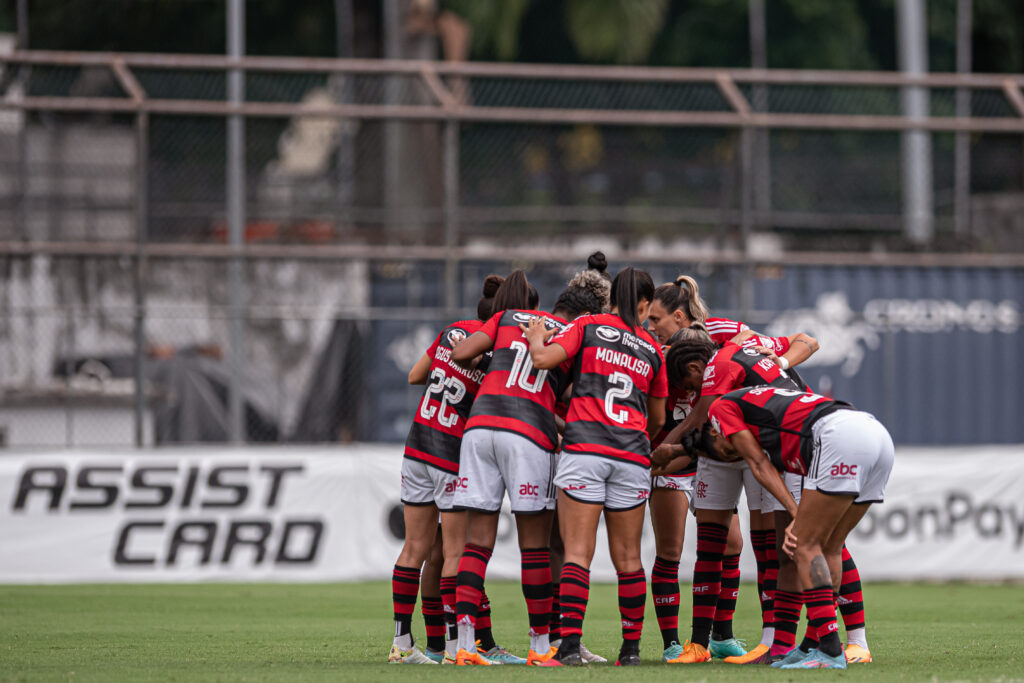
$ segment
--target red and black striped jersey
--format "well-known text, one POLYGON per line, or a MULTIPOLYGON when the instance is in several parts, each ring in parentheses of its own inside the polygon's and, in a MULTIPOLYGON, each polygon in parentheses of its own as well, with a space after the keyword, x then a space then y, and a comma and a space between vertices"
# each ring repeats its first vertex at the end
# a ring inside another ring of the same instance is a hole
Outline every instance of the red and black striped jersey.
POLYGON ((733 337, 743 331, 750 329, 745 323, 724 318, 718 318, 712 317, 706 319, 704 323, 712 340, 720 346, 732 339, 733 337))
POLYGON ((564 330, 566 322, 542 311, 520 310, 506 310, 496 314, 478 329, 494 341, 493 356, 473 406, 466 429, 484 428, 510 431, 529 439, 545 450, 554 451, 557 446, 557 430, 554 413, 557 400, 565 389, 567 373, 565 369, 539 370, 534 368, 527 341, 520 327, 534 317, 542 318, 547 329, 564 330))
MULTIPOLYGON (((671 431, 689 415, 694 406, 699 394, 680 388, 670 386, 666 403, 666 414, 664 426, 655 437, 651 443, 652 449, 660 445, 671 431)), ((664 476, 673 477, 691 477, 696 474, 697 462, 695 458, 691 463, 681 470, 664 476)))
POLYGON ((812 426, 818 419, 839 409, 853 409, 849 404, 813 393, 771 386, 759 386, 740 389, 723 395, 710 406, 709 415, 712 427, 723 436, 729 437, 744 430, 750 430, 776 469, 805 475, 813 455, 812 426))
POLYGON ((407 438, 404 456, 452 473, 458 473, 461 441, 474 400, 484 374, 482 370, 464 368, 451 359, 451 348, 480 328, 481 322, 474 320, 454 322, 442 331, 426 353, 432 360, 425 389, 407 438))
POLYGON ((706 365, 701 388, 701 396, 719 396, 743 387, 751 387, 761 385, 769 385, 798 390, 803 389, 768 356, 761 354, 750 346, 741 346, 727 341, 711 358, 706 365))
POLYGON ((568 369, 573 387, 562 445, 563 452, 583 453, 622 460, 645 467, 650 467, 650 444, 647 434, 647 400, 649 396, 666 397, 668 393, 667 378, 661 349, 644 328, 630 328, 615 314, 599 314, 578 318, 550 342, 564 347, 569 358, 562 366, 568 369))

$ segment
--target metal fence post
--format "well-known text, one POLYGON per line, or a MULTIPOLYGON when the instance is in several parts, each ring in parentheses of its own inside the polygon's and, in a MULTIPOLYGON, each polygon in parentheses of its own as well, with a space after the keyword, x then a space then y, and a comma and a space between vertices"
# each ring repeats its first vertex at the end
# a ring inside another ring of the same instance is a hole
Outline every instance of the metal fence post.
POLYGON ((146 300, 146 285, 148 278, 148 259, 146 253, 148 237, 148 206, 149 114, 140 111, 136 116, 136 199, 135 203, 136 235, 136 250, 134 262, 134 405, 133 413, 134 429, 134 443, 137 448, 142 448, 145 444, 145 434, 144 429, 146 410, 145 379, 146 300))
POLYGON ((443 166, 444 188, 443 217, 444 223, 444 240, 446 251, 444 281, 444 306, 450 319, 455 316, 459 307, 458 276, 458 259, 454 251, 458 244, 459 220, 459 122, 453 118, 444 122, 443 141, 443 166))
MULTIPOLYGON (((229 351, 227 356, 229 371, 229 440, 233 443, 242 443, 245 439, 243 404, 241 393, 241 377, 243 370, 244 336, 243 323, 243 257, 236 253, 228 262, 228 319, 229 351)), ((241 114, 230 114, 227 123, 227 216, 229 245, 239 251, 244 245, 245 210, 245 121, 241 114)), ((243 0, 230 0, 228 7, 227 38, 229 55, 232 60, 242 59, 244 51, 244 35, 245 17, 243 0)), ((244 72, 236 66, 228 71, 228 96, 230 104, 239 105, 244 101, 244 72)))
MULTIPOLYGON (((961 238, 967 237, 970 229, 970 185, 971 167, 969 134, 958 131, 955 135, 954 154, 954 204, 955 234, 961 238)), ((958 0, 957 9, 957 30, 956 61, 957 73, 965 74, 971 72, 972 56, 972 0, 958 0)), ((963 118, 970 116, 970 105, 971 91, 965 88, 957 88, 956 93, 956 117, 963 118)))

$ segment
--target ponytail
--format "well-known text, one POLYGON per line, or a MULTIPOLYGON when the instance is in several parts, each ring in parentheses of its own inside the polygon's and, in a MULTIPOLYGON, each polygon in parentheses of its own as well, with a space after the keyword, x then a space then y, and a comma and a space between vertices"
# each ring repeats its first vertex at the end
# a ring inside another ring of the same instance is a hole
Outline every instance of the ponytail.
POLYGON ((483 284, 482 293, 482 297, 478 302, 477 312, 478 318, 481 322, 487 321, 492 315, 493 304, 495 295, 497 291, 505 279, 501 276, 492 274, 486 277, 483 284))
POLYGON ((493 314, 512 309, 530 309, 531 287, 523 270, 515 270, 507 277, 498 289, 495 295, 493 305, 493 314))
POLYGON ((627 267, 618 273, 612 284, 611 291, 611 305, 616 308, 621 319, 631 328, 635 330, 640 324, 637 311, 638 302, 642 300, 653 301, 654 289, 653 281, 648 273, 629 267, 627 267))
POLYGON ((698 283, 691 277, 686 275, 681 275, 672 283, 667 283, 660 286, 654 291, 654 298, 670 313, 680 309, 691 322, 703 323, 708 318, 708 308, 700 296, 698 283))

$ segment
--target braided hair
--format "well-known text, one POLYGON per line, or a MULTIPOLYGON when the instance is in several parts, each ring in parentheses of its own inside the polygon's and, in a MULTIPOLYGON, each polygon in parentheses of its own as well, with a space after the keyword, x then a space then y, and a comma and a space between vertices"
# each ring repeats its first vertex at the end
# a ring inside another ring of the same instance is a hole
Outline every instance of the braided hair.
POLYGON ((681 386, 688 373, 688 365, 694 362, 707 363, 718 348, 704 330, 692 331, 693 327, 685 328, 688 332, 676 341, 676 337, 682 330, 673 335, 673 342, 665 358, 665 363, 669 381, 672 386, 681 386))

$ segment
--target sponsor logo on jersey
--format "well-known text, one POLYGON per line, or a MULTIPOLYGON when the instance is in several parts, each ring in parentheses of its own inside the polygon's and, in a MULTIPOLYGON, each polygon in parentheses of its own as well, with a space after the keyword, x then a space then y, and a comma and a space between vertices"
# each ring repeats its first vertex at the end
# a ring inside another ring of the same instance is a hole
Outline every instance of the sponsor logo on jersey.
POLYGON ((719 418, 716 416, 711 416, 710 418, 712 429, 719 434, 722 434, 721 424, 719 418))
POLYGON ((520 312, 514 312, 512 318, 517 322, 528 324, 533 317, 528 314, 520 312))
POLYGON ((466 334, 462 330, 458 329, 450 330, 447 336, 449 343, 454 346, 466 338, 466 334))
POLYGON ((762 354, 754 348, 750 346, 745 346, 741 348, 743 353, 749 356, 757 356, 762 354))
POLYGON ((586 484, 580 485, 576 485, 570 484, 564 487, 565 490, 582 490, 586 488, 586 484))
POLYGON ((616 342, 620 340, 621 336, 621 331, 609 326, 599 326, 595 331, 598 337, 609 342, 616 342))
POLYGON ((704 382, 707 382, 715 377, 716 369, 716 365, 710 364, 706 367, 703 378, 704 382))
POLYGON ((467 486, 468 477, 457 477, 445 485, 444 493, 452 493, 460 488, 465 489, 467 486))

